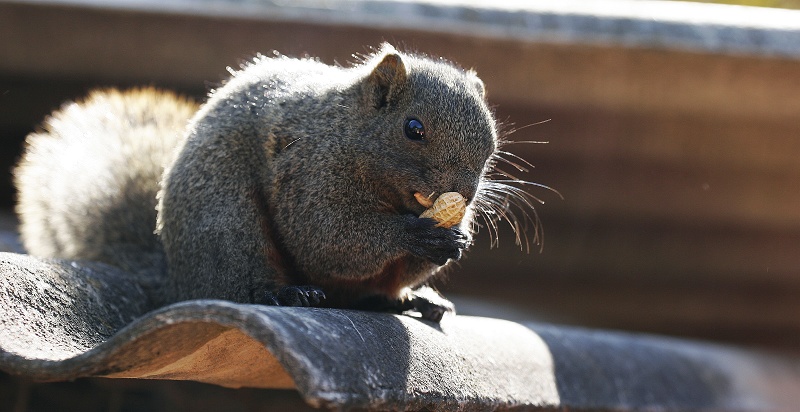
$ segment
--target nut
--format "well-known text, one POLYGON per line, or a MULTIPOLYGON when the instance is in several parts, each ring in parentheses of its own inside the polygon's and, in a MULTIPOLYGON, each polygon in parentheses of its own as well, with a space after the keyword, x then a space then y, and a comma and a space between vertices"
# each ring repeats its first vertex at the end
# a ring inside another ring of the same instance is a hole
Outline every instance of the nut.
MULTIPOLYGON (((431 206, 420 215, 421 218, 432 218, 439 222, 436 227, 450 227, 458 225, 464 217, 466 209, 466 199, 460 194, 456 192, 447 192, 442 194, 435 200, 431 206)), ((414 194, 419 202, 424 206, 426 205, 420 200, 420 196, 429 202, 430 200, 421 195, 414 194)))

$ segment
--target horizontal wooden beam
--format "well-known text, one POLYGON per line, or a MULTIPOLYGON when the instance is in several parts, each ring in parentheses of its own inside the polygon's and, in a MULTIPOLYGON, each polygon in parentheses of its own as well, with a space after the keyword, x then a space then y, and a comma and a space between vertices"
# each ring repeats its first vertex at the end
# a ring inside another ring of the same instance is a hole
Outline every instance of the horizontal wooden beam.
POLYGON ((799 12, 751 11, 712 5, 684 4, 605 2, 606 7, 553 6, 481 6, 477 4, 320 1, 303 2, 279 7, 259 2, 213 2, 202 7, 180 0, 153 2, 123 2, 119 4, 88 1, 8 1, 0 3, 0 37, 10 40, 0 44, 0 74, 24 74, 41 76, 171 82, 184 85, 218 81, 226 74, 224 68, 256 53, 276 50, 289 55, 311 54, 327 62, 352 60, 351 55, 386 40, 428 53, 444 56, 477 70, 487 82, 492 98, 526 104, 546 104, 669 113, 711 113, 751 117, 784 118, 800 113, 800 103, 793 92, 800 87, 800 43, 799 12), (693 17, 682 21, 675 17, 682 14, 693 17))

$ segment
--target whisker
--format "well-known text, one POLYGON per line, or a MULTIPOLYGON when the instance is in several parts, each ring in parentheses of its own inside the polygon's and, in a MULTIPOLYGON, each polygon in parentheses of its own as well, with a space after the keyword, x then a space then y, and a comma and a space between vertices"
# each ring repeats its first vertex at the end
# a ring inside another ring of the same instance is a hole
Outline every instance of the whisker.
POLYGON ((544 204, 544 201, 535 196, 520 188, 504 184, 487 190, 494 190, 504 198, 515 199, 526 202, 521 206, 525 206, 532 209, 536 209, 530 201, 532 201, 540 204, 544 204))
MULTIPOLYGON (((492 180, 492 182, 501 183, 512 183, 517 184, 528 185, 542 188, 550 191, 554 193, 559 196, 562 200, 564 199, 563 195, 557 190, 551 187, 539 183, 533 182, 517 179, 513 179, 511 180, 492 180)), ((542 201, 537 198, 537 201, 542 204, 544 204, 544 201, 542 201)))
POLYGON ((490 247, 496 247, 499 243, 499 233, 497 224, 498 216, 497 211, 498 207, 490 197, 488 191, 480 191, 480 196, 476 197, 478 210, 482 218, 486 224, 487 230, 489 231, 490 243, 490 247))
POLYGON ((493 210, 501 220, 505 220, 511 226, 512 230, 515 234, 515 243, 521 246, 521 231, 518 224, 519 219, 509 206, 512 203, 520 209, 526 217, 529 217, 522 207, 520 207, 516 200, 512 200, 508 193, 504 193, 500 191, 495 192, 494 189, 487 189, 487 199, 493 210))
POLYGON ((522 180, 504 170, 496 167, 493 171, 492 176, 502 176, 512 180, 522 180))
POLYGON ((516 132, 527 128, 530 127, 543 124, 548 122, 552 120, 553 119, 546 119, 541 121, 532 123, 518 128, 512 128, 506 131, 505 130, 504 136, 507 136, 516 132))
MULTIPOLYGON (((520 161, 524 164, 529 168, 531 169, 535 169, 535 166, 523 158, 513 153, 505 151, 501 151, 499 149, 495 155, 494 155, 496 159, 504 160, 504 161, 508 162, 508 159, 503 158, 502 156, 510 156, 520 161)), ((523 170, 527 172, 529 170, 523 170)))
POLYGON ((541 202, 541 200, 530 194, 518 188, 507 186, 509 187, 497 188, 492 188, 488 189, 490 193, 495 194, 498 200, 511 203, 523 210, 527 208, 535 210, 534 206, 530 203, 529 199, 541 202))
MULTIPOLYGON (((483 220, 489 233, 490 241, 490 247, 495 247, 498 243, 499 238, 497 226, 495 220, 490 217, 491 210, 486 210, 487 207, 491 208, 491 206, 488 206, 484 203, 480 203, 476 210, 483 220)), ((483 202, 483 199, 480 200, 483 202)), ((474 223, 478 224, 477 222, 474 223)))
POLYGON ((530 170, 522 166, 517 163, 505 158, 499 157, 498 156, 498 160, 502 161, 507 164, 510 165, 516 169, 521 172, 527 172, 530 170))
POLYGON ((517 172, 526 173, 535 168, 532 163, 516 154, 501 149, 507 145, 518 144, 546 144, 548 141, 518 140, 507 139, 510 135, 524 129, 552 121, 548 119, 517 128, 511 127, 509 123, 498 123, 498 132, 500 136, 497 141, 496 150, 485 163, 481 180, 474 201, 474 214, 472 221, 474 232, 485 227, 488 232, 492 248, 499 245, 500 227, 507 223, 514 234, 515 242, 521 249, 530 252, 532 245, 538 245, 541 253, 544 235, 536 206, 544 204, 543 200, 528 191, 532 188, 541 188, 554 193, 563 200, 563 195, 555 189, 546 185, 525 180, 515 175, 517 172), (503 167, 512 167, 511 173, 498 166, 502 163, 503 167))
POLYGON ((491 196, 492 194, 489 188, 479 191, 479 197, 477 197, 480 212, 490 231, 493 230, 496 235, 497 233, 497 225, 495 216, 497 215, 495 203, 491 196))
POLYGON ((525 140, 502 140, 498 142, 498 147, 503 147, 507 145, 520 144, 548 144, 551 142, 547 141, 543 141, 525 140))
POLYGON ((541 200, 523 189, 510 184, 526 184, 538 187, 547 187, 543 185, 517 179, 505 180, 496 180, 489 177, 482 181, 480 187, 480 196, 476 197, 482 219, 487 223, 487 227, 491 241, 491 247, 499 246, 499 234, 496 221, 501 220, 508 223, 515 237, 515 244, 529 253, 532 244, 539 245, 541 252, 543 245, 543 233, 541 229, 541 222, 535 208, 531 202, 545 203, 541 200), (529 225, 533 225, 533 232, 529 231, 529 225), (522 213, 517 214, 515 209, 522 213))

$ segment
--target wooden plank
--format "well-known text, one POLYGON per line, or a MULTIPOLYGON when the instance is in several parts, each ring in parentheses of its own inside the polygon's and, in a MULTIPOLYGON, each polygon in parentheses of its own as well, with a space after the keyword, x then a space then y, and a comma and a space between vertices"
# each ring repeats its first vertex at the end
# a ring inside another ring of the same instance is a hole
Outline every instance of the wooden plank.
POLYGON ((0 43, 0 72, 102 79, 114 78, 194 84, 222 79, 225 67, 255 53, 276 49, 291 55, 308 53, 327 62, 351 60, 352 52, 368 51, 364 47, 388 40, 457 61, 467 67, 474 67, 485 78, 493 98, 527 104, 545 104, 578 107, 601 107, 624 111, 694 113, 773 118, 787 118, 800 114, 800 101, 793 91, 800 89, 800 59, 691 52, 675 48, 640 48, 621 45, 548 41, 546 36, 531 42, 521 38, 487 35, 487 30, 447 30, 404 24, 403 16, 394 16, 382 26, 360 23, 345 10, 348 19, 302 19, 311 13, 300 8, 292 19, 285 14, 253 13, 251 18, 226 13, 214 17, 208 13, 151 12, 93 7, 11 2, 0 4, 0 37, 12 40, 0 43))
MULTIPOLYGON (((515 141, 549 141, 548 145, 512 144, 506 148, 536 166, 530 173, 516 173, 519 177, 554 187, 565 196, 564 202, 543 190, 532 189, 555 210, 576 216, 606 215, 669 220, 771 228, 800 230, 800 161, 800 123, 789 119, 781 121, 749 117, 708 116, 619 112, 586 108, 577 109, 499 104, 498 119, 513 123, 521 129, 507 137, 515 141), (525 127, 533 123, 549 119, 546 123, 525 127)), ((505 171, 515 172, 512 166, 501 165, 505 171)))

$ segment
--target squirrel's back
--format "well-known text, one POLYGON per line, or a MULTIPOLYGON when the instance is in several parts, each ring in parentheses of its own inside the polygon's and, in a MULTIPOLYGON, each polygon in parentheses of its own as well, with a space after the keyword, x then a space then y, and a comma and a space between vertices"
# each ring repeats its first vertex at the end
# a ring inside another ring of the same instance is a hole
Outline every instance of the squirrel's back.
POLYGON ((163 169, 172 157, 175 147, 181 142, 187 122, 197 109, 197 104, 171 94, 150 89, 142 89, 126 92, 111 90, 94 92, 86 100, 67 104, 47 119, 42 129, 28 136, 26 153, 15 171, 15 181, 18 192, 17 212, 21 220, 21 236, 29 253, 40 256, 102 261, 132 271, 140 271, 164 264, 163 249, 153 231, 156 219, 156 198, 163 169))

